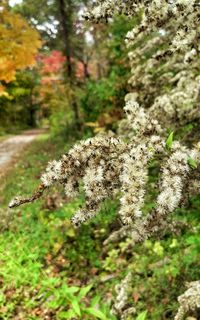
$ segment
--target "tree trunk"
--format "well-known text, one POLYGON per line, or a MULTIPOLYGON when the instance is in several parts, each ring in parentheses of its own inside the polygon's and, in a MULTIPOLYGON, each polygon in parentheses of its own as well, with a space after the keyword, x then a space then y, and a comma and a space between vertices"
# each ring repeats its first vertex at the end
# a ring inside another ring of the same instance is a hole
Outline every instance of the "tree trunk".
POLYGON ((65 0, 58 0, 60 17, 60 21, 61 29, 64 45, 64 52, 66 59, 66 69, 69 80, 72 81, 72 73, 71 54, 71 50, 70 33, 72 30, 72 7, 71 0, 67 0, 67 10, 66 12, 65 4, 65 0))
MULTIPOLYGON (((64 54, 66 58, 66 71, 71 87, 73 87, 74 81, 72 64, 71 39, 73 28, 73 23, 72 19, 73 11, 73 5, 71 0, 57 0, 59 5, 60 21, 60 23, 64 45, 64 54)), ((76 126, 78 127, 79 125, 79 114, 77 102, 75 98, 73 96, 71 103, 74 114, 76 126)))
POLYGON ((84 75, 85 79, 89 78, 90 76, 90 74, 88 70, 88 62, 83 62, 84 70, 84 75))

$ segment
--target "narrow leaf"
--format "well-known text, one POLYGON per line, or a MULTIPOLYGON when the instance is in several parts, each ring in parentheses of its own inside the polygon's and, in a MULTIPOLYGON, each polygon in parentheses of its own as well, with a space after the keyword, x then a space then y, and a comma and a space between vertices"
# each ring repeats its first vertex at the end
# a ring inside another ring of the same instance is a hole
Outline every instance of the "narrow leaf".
POLYGON ((101 298, 100 296, 96 295, 91 301, 91 306, 93 307, 98 304, 101 298))
POLYGON ((77 300, 74 300, 70 303, 72 303, 72 307, 75 313, 79 316, 81 316, 81 312, 79 304, 77 300))
POLYGON ((58 317, 58 319, 63 319, 61 320, 65 319, 69 319, 67 320, 71 319, 74 319, 76 317, 76 313, 71 309, 67 311, 63 311, 59 312, 58 317))
POLYGON ((80 288, 75 286, 69 287, 65 284, 63 284, 61 288, 62 288, 63 292, 66 294, 72 294, 77 292, 81 289, 80 288))
POLYGON ((89 285, 83 288, 81 288, 80 293, 79 291, 78 297, 81 299, 86 296, 89 291, 91 290, 92 286, 93 285, 89 285))
POLYGON ((188 165, 193 169, 197 169, 198 166, 196 161, 191 158, 189 158, 188 161, 188 165))
POLYGON ((103 320, 107 320, 107 317, 104 313, 97 309, 93 308, 86 308, 85 311, 86 313, 96 317, 97 318, 103 320))
POLYGON ((174 135, 174 132, 172 131, 169 135, 166 141, 166 147, 169 151, 172 147, 174 135))
POLYGON ((141 313, 137 316, 136 320, 145 320, 146 319, 147 311, 145 311, 141 313))

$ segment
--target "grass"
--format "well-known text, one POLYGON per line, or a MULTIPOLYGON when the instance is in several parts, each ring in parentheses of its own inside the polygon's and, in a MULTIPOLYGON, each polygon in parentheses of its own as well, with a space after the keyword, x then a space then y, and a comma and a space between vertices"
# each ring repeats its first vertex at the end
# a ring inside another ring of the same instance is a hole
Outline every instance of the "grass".
MULTIPOLYGON (((93 230, 88 231, 88 226, 83 227, 81 231, 77 231, 71 226, 69 218, 78 207, 81 202, 81 198, 74 201, 63 206, 63 191, 59 189, 60 195, 56 189, 53 189, 47 194, 45 199, 33 204, 9 212, 9 218, 5 220, 7 224, 2 226, 3 232, 0 236, 0 275, 3 291, 1 294, 0 303, 1 307, 0 311, 2 319, 12 319, 20 313, 23 319, 43 319, 45 310, 47 308, 49 296, 52 298, 59 293, 61 296, 53 307, 49 307, 49 311, 44 315, 50 318, 60 319, 66 315, 59 316, 60 312, 64 313, 70 310, 70 303, 66 304, 66 310, 63 310, 62 291, 63 282, 67 285, 83 288, 89 283, 93 284, 90 274, 87 269, 93 268, 93 272, 99 265, 98 257, 101 249, 100 243, 94 242, 90 237, 93 230), (38 298, 37 296, 44 290, 46 294, 38 298), (54 208, 53 213, 49 206, 54 208), (41 313, 41 316, 37 315, 37 313, 41 313), (9 226, 6 231, 6 225, 9 226), (40 304, 40 310, 37 309, 40 304)), ((54 139, 53 141, 45 135, 39 138, 28 147, 20 161, 4 180, 1 189, 3 196, 1 200, 5 211, 7 211, 7 206, 11 198, 17 194, 29 195, 37 185, 39 176, 49 160, 56 158, 69 148, 70 144, 65 142, 61 139, 54 139)), ((86 300, 86 305, 82 307, 83 316, 87 319, 88 317, 84 310, 91 305, 86 300)), ((107 313, 107 309, 104 308, 102 312, 107 313)), ((90 314, 89 319, 93 319, 90 314)))
POLYGON ((147 310, 146 320, 173 319, 177 306, 177 296, 185 290, 184 282, 200 279, 199 262, 200 241, 199 232, 199 209, 200 201, 198 197, 192 199, 189 208, 177 210, 176 216, 189 225, 181 229, 181 233, 177 235, 167 234, 163 240, 156 239, 147 241, 142 245, 132 246, 130 239, 126 239, 116 244, 109 244, 107 248, 101 245, 113 228, 117 228, 118 223, 115 217, 118 209, 118 202, 107 201, 103 206, 99 216, 78 230, 71 227, 70 218, 82 202, 82 196, 69 203, 65 198, 63 190, 57 186, 53 187, 40 201, 11 211, 7 211, 7 204, 13 196, 30 194, 38 184, 38 178, 49 160, 57 158, 72 145, 73 141, 65 141, 59 138, 50 139, 46 134, 37 138, 26 150, 19 161, 1 183, 1 194, 2 212, 5 216, 0 237, 0 281, 2 289, 0 295, 0 319, 25 319, 29 320, 50 319, 104 319, 111 320, 116 318, 110 314, 110 306, 112 302, 114 293, 114 287, 129 269, 133 272, 133 290, 130 302, 135 306, 138 314, 147 310))

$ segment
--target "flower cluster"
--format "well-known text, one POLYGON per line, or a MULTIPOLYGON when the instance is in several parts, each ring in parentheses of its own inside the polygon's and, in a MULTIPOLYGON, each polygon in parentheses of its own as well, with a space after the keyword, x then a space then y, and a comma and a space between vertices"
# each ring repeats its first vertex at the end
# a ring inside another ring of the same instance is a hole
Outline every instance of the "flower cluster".
POLYGON ((178 297, 178 300, 180 304, 180 306, 177 313, 175 317, 175 320, 182 320, 188 315, 192 312, 193 313, 196 311, 200 310, 200 281, 195 281, 187 284, 189 285, 187 285, 188 288, 182 295, 178 297))
POLYGON ((88 12, 85 13, 85 18, 89 20, 93 20, 93 21, 97 22, 103 19, 108 20, 108 18, 113 18, 111 17, 115 14, 123 14, 127 15, 132 16, 134 12, 138 12, 140 7, 140 0, 130 1, 132 0, 121 1, 123 0, 109 0, 103 1, 99 0, 99 5, 95 5, 93 9, 88 12))
POLYGON ((190 169, 188 162, 191 155, 195 161, 200 161, 200 144, 197 145, 195 149, 189 150, 181 145, 177 142, 175 142, 173 148, 172 154, 165 162, 161 169, 162 175, 159 187, 159 194, 156 203, 156 207, 146 216, 142 219, 139 219, 136 223, 136 227, 132 234, 134 241, 142 241, 158 232, 162 231, 166 228, 167 224, 167 216, 171 213, 179 206, 183 196, 183 192, 185 183, 188 177, 188 173, 190 169))
POLYGON ((122 168, 123 160, 120 156, 124 153, 127 145, 119 138, 111 134, 104 136, 98 136, 81 142, 73 147, 68 153, 63 155, 59 161, 53 161, 49 163, 45 173, 41 177, 42 182, 35 194, 30 198, 23 198, 17 197, 10 203, 10 207, 18 206, 23 203, 33 201, 39 198, 45 189, 49 187, 56 182, 60 183, 64 186, 67 197, 72 198, 76 196, 79 191, 80 182, 83 181, 85 194, 85 207, 82 208, 73 216, 72 221, 75 226, 77 226, 95 215, 98 211, 101 202, 105 199, 113 196, 119 190, 119 175, 122 168))
POLYGON ((32 202, 41 196, 44 190, 56 182, 60 183, 64 186, 67 197, 75 197, 78 193, 81 182, 85 193, 85 204, 72 218, 72 223, 77 226, 93 217, 98 213, 101 203, 108 198, 112 198, 118 194, 122 194, 120 199, 121 205, 119 214, 124 225, 128 225, 131 229, 132 235, 135 241, 141 241, 152 235, 160 229, 165 223, 166 216, 174 211, 180 204, 184 188, 191 168, 188 162, 190 158, 196 165, 200 160, 200 146, 198 143, 192 151, 174 141, 169 151, 167 150, 165 140, 158 134, 161 130, 158 121, 150 118, 143 108, 140 108, 137 102, 128 98, 124 109, 127 116, 127 121, 130 128, 134 129, 134 135, 127 141, 121 137, 113 134, 107 135, 100 135, 82 142, 76 145, 58 161, 51 161, 41 179, 42 182, 35 194, 30 198, 16 198, 10 203, 10 207, 14 207, 26 202, 32 202), (159 156, 163 161, 159 191, 156 206, 147 216, 143 216, 142 209, 145 200, 146 186, 148 178, 148 169, 149 163, 155 156, 159 156))
POLYGON ((106 0, 104 1, 98 1, 99 5, 95 7, 87 13, 85 15, 87 19, 98 21, 102 19, 107 19, 111 17, 115 14, 125 14, 130 16, 134 16, 140 13, 142 17, 139 26, 134 27, 127 35, 127 42, 131 45, 138 41, 144 34, 149 34, 153 31, 160 29, 164 27, 166 30, 170 29, 173 21, 174 37, 172 41, 169 45, 168 51, 173 50, 171 51, 181 50, 185 51, 189 47, 193 46, 196 39, 198 39, 200 31, 199 26, 199 2, 195 0, 177 0, 173 1, 157 0, 149 1, 151 0, 132 0, 134 1, 126 0, 127 1, 119 0, 106 0))
POLYGON ((114 304, 112 308, 112 313, 120 317, 120 319, 124 320, 127 319, 128 316, 134 314, 136 311, 134 307, 129 305, 128 303, 129 301, 129 294, 130 294, 132 290, 131 286, 132 276, 131 272, 129 272, 120 284, 116 285, 115 290, 117 294, 114 304))
POLYGON ((145 108, 151 108, 152 112, 152 117, 158 119, 167 126, 169 125, 177 126, 200 118, 199 97, 200 88, 199 79, 199 75, 200 69, 198 61, 200 52, 199 39, 200 33, 199 20, 200 6, 199 1, 187 1, 183 0, 167 1, 163 0, 145 1, 121 1, 108 0, 106 1, 99 1, 99 5, 85 15, 96 21, 106 18, 111 17, 115 14, 124 14, 140 18, 140 23, 135 26, 126 36, 126 42, 131 51, 129 53, 132 75, 129 81, 132 87, 132 92, 137 95, 138 101, 145 108))

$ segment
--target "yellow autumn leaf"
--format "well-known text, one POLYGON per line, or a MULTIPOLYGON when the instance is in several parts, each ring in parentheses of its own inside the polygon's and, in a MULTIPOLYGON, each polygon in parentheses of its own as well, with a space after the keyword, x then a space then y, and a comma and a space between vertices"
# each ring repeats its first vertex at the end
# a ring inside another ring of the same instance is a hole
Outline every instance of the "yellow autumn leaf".
POLYGON ((36 55, 38 50, 41 46, 41 42, 39 37, 39 33, 28 24, 20 15, 9 12, 4 6, 1 11, 0 18, 0 81, 4 81, 8 83, 15 80, 15 75, 17 70, 22 69, 26 67, 34 65, 36 55))

